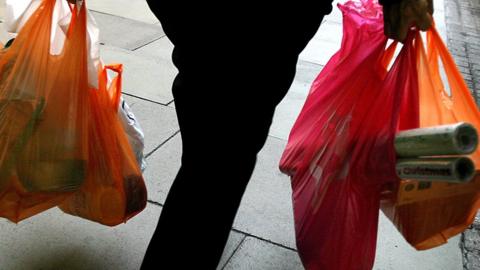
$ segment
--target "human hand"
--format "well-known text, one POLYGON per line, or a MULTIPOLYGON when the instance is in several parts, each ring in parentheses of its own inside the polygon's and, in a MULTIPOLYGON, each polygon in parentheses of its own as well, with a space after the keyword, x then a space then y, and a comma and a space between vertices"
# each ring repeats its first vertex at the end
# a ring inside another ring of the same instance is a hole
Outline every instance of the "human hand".
POLYGON ((384 20, 384 32, 387 37, 400 41, 404 41, 409 31, 413 26, 420 30, 425 31, 429 29, 433 22, 432 16, 433 14, 433 0, 402 0, 390 3, 386 2, 383 4, 384 20))

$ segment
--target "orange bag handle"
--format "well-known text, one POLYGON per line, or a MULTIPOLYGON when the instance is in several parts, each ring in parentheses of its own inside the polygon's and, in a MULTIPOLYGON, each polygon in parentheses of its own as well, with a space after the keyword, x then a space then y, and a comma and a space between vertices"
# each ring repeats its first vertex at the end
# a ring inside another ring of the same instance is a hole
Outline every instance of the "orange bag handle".
POLYGON ((384 69, 386 70, 393 59, 398 43, 398 41, 395 41, 389 45, 386 49, 381 61, 382 67, 386 68, 384 69))
POLYGON ((67 32, 67 37, 71 37, 70 36, 72 33, 73 27, 75 23, 77 20, 78 14, 83 7, 84 9, 85 4, 84 3, 85 0, 79 4, 72 4, 68 3, 68 6, 72 15, 69 26, 67 32), (79 9, 80 7, 80 11, 79 9))
MULTIPOLYGON (((416 41, 420 44, 417 49, 418 53, 419 77, 419 82, 422 85, 419 92, 420 96, 420 122, 422 127, 426 127, 434 125, 455 123, 460 121, 467 122, 471 124, 480 130, 480 112, 465 82, 452 57, 437 30, 433 26, 427 33, 427 48, 424 47, 421 37, 416 41), (442 61, 444 70, 450 86, 451 96, 446 93, 444 81, 442 81, 440 71, 439 60, 442 61)), ((480 149, 478 149, 473 154, 469 155, 475 163, 477 170, 480 169, 480 149)))
MULTIPOLYGON (((396 57, 394 60, 396 50, 398 46, 398 41, 394 40, 385 50, 382 56, 381 56, 378 74, 380 74, 382 78, 386 76, 386 75, 389 71, 388 68, 392 61, 395 61, 396 57)), ((413 42, 417 39, 418 31, 410 31, 405 41, 406 42, 413 42)))
POLYGON ((123 65, 118 63, 114 64, 109 64, 104 66, 101 73, 99 83, 99 89, 102 91, 107 91, 111 100, 112 107, 116 112, 120 103, 122 85, 123 65), (117 74, 112 80, 110 86, 107 85, 108 81, 108 77, 107 72, 109 69, 117 74))
MULTIPOLYGON (((434 68, 433 71, 439 74, 440 68, 438 62, 439 57, 443 63, 443 66, 450 85, 454 85, 459 83, 461 87, 451 87, 451 97, 452 101, 458 96, 467 94, 470 97, 470 93, 468 91, 468 87, 465 82, 462 75, 458 70, 455 62, 453 58, 449 52, 446 46, 436 28, 433 25, 427 33, 427 37, 428 59, 430 59, 430 66, 434 68)), ((477 107, 472 98, 467 98, 469 105, 475 108, 477 107)))

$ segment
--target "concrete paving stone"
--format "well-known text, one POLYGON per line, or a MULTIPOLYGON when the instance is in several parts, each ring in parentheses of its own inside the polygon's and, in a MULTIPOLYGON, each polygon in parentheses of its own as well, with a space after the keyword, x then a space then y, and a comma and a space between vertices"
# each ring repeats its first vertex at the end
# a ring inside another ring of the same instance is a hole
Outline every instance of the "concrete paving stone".
POLYGON ((179 129, 175 111, 171 108, 166 106, 154 103, 130 96, 124 95, 124 98, 134 114, 144 132, 145 138, 145 149, 144 153, 148 154, 178 131, 179 129))
POLYGON ((180 167, 181 163, 181 155, 182 147, 180 134, 177 134, 170 140, 157 150, 149 157, 147 159, 147 168, 144 173, 144 177, 146 182, 148 193, 148 198, 153 201, 163 204, 180 167))
POLYGON ((436 248, 424 251, 418 251, 409 245, 388 219, 381 212, 380 216, 376 258, 374 268, 376 270, 397 270, 410 269, 433 270, 462 270, 462 258, 461 251, 459 247, 460 235, 450 239, 448 243, 436 248))
POLYGON ((342 3, 346 1, 344 1, 335 0, 332 5, 333 7, 332 12, 324 17, 324 20, 332 22, 341 23, 343 22, 342 12, 340 10, 337 5, 339 4, 337 3, 342 3))
MULTIPOLYGON (((340 49, 341 43, 327 42, 319 38, 313 38, 299 56, 300 60, 306 61, 314 63, 321 65, 325 65, 336 52, 340 49)), ((339 31, 339 35, 341 35, 341 31, 339 31)), ((318 33, 322 32, 320 29, 318 33)))
POLYGON ((244 234, 239 233, 232 231, 231 232, 229 238, 226 245, 221 259, 218 265, 217 270, 221 270, 226 264, 230 259, 239 246, 246 237, 244 234))
POLYGON ((139 268, 148 244, 155 228, 161 209, 162 208, 148 203, 147 209, 126 223, 115 227, 109 227, 65 214, 57 208, 52 209, 24 221, 16 225, 5 220, 0 220, 0 238, 3 242, 0 246, 0 261, 2 270, 56 270, 60 269, 77 270, 89 270, 93 269, 112 270, 122 269, 129 270, 135 270, 139 268))
POLYGON ((166 60, 171 59, 172 54, 174 46, 166 36, 163 37, 151 43, 141 47, 134 51, 138 54, 145 56, 164 59, 166 60))
POLYGON ((280 247, 251 237, 247 237, 224 269, 227 270, 284 270, 299 270, 304 269, 299 258, 297 253, 291 250, 280 247))
POLYGON ((101 46, 101 56, 105 63, 122 63, 124 67, 123 80, 123 92, 159 103, 166 104, 174 99, 170 90, 177 71, 170 59, 155 58, 143 56, 135 52, 109 46, 101 46))
MULTIPOLYGON (((181 139, 179 134, 178 134, 159 149, 151 156, 147 160, 148 166, 144 174, 147 187, 149 200, 163 204, 164 203, 169 190, 180 166, 181 139)), ((241 242, 242 242, 245 236, 243 234, 233 231, 231 231, 229 238, 224 250, 218 269, 222 268, 241 242)))
POLYGON ((270 135, 287 141, 291 129, 303 106, 306 99, 312 83, 321 71, 322 66, 304 61, 299 61, 297 65, 297 72, 293 83, 287 94, 280 104, 277 106, 272 125, 270 129, 270 135))
POLYGON ((150 24, 107 14, 93 11, 92 13, 100 30, 100 43, 111 46, 125 49, 132 50, 154 41, 164 36, 165 35, 161 26, 160 25, 150 24))
POLYGON ((150 10, 146 1, 147 0, 91 0, 87 2, 87 7, 92 10, 121 17, 127 18, 152 24, 159 22, 155 16, 150 10))
MULTIPOLYGON (((459 238, 458 236, 450 240, 448 244, 426 251, 417 251, 410 247, 382 213, 381 213, 380 222, 376 261, 373 269, 378 270, 401 270, 405 269, 440 270, 458 270, 462 269, 462 263, 460 251, 458 247, 459 238)), ((278 247, 257 239, 247 237, 225 268, 226 269, 303 269, 296 253, 292 251, 278 247), (284 256, 287 260, 283 261, 284 256)))
POLYGON ((239 230, 259 237, 291 248, 295 248, 295 240, 290 178, 279 171, 278 166, 281 155, 285 147, 286 142, 277 138, 269 137, 265 146, 258 155, 257 164, 252 177, 245 193, 236 218, 234 224, 234 228, 239 230))
MULTIPOLYGON (((234 228, 293 248, 295 247, 293 218, 291 199, 291 191, 289 178, 282 174, 278 168, 279 158, 285 146, 285 141, 270 137, 265 147, 258 156, 257 166, 244 196, 234 224, 234 228)), ((147 159, 148 166, 144 174, 149 194, 150 200, 163 204, 170 188, 181 164, 181 138, 179 133, 156 151, 147 159)))
POLYGON ((312 39, 317 40, 324 41, 340 45, 341 43, 343 31, 342 24, 337 22, 326 20, 324 20, 320 26, 317 32, 312 39))

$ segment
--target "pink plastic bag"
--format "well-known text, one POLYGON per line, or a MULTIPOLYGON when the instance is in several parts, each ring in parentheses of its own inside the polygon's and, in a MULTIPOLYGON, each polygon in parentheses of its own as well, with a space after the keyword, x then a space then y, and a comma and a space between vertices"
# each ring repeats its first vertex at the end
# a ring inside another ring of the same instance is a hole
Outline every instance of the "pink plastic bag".
POLYGON ((383 19, 380 5, 371 1, 349 2, 339 7, 343 13, 344 34, 341 49, 334 55, 314 82, 305 104, 291 132, 280 166, 282 171, 292 176, 293 198, 297 246, 305 269, 372 269, 375 257, 380 197, 381 192, 387 184, 398 180, 395 174, 395 154, 393 146, 394 135, 398 129, 414 128, 418 126, 418 85, 414 44, 414 33, 410 35, 390 70, 386 69, 393 56, 395 45, 387 48, 387 39, 383 33, 383 19), (405 120, 399 122, 400 113, 405 120))

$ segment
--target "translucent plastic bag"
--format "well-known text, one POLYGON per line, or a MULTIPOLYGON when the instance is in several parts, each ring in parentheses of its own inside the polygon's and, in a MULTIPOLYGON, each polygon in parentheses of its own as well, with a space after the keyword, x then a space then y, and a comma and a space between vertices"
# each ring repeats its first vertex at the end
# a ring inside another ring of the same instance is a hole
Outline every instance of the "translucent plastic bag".
POLYGON ((395 46, 387 48, 387 39, 384 35, 381 7, 371 1, 349 2, 339 6, 343 14, 344 34, 340 51, 333 56, 315 80, 302 110, 290 134, 288 143, 280 163, 281 170, 292 176, 293 202, 297 245, 299 254, 306 269, 371 269, 374 264, 381 190, 390 183, 398 181, 395 172, 395 154, 393 146, 394 135, 399 128, 414 128, 418 126, 418 84, 413 34, 409 37, 390 70, 386 69, 393 56, 395 46), (410 114, 411 118, 404 118, 399 122, 400 114, 410 114))
POLYGON ((89 123, 87 106, 89 92, 87 78, 85 24, 80 23, 85 17, 85 12, 72 19, 69 37, 66 39, 61 54, 55 55, 50 54, 51 20, 56 1, 43 1, 40 8, 32 14, 13 44, 8 50, 2 50, 0 57, 0 215, 16 222, 57 205, 85 182, 88 164, 88 129, 89 123))
POLYGON ((17 222, 61 203, 63 211, 108 225, 115 225, 125 221, 141 211, 146 206, 146 191, 141 172, 118 117, 118 106, 121 90, 121 66, 106 66, 120 74, 108 85, 107 72, 104 67, 97 75, 99 88, 92 88, 88 82, 87 14, 85 4, 74 7, 61 52, 55 55, 51 51, 51 39, 55 6, 61 1, 43 0, 25 24, 11 47, 1 52, 0 59, 0 151, 0 215, 17 222))
MULTIPOLYGON (((129 141, 134 151, 137 161, 142 169, 142 172, 146 167, 146 160, 144 156, 144 133, 137 119, 126 102, 122 98, 118 113, 119 117, 128 136, 129 141)), ((87 46, 89 55, 88 60, 88 78, 90 86, 94 88, 98 88, 98 72, 104 67, 101 58, 100 60, 99 30, 93 16, 87 11, 87 46)), ((13 34, 18 33, 38 7, 42 0, 6 0, 6 17, 5 22, 7 30, 13 34)), ((52 18, 51 54, 57 55, 61 53, 71 17, 71 8, 66 0, 62 1, 57 1, 52 18)))
POLYGON ((89 129, 89 165, 86 180, 81 189, 67 199, 60 207, 64 212, 75 215, 107 225, 114 226, 126 221, 144 209, 147 201, 147 192, 141 172, 122 125, 117 114, 121 97, 122 65, 109 65, 104 68, 99 78, 99 90, 89 91, 90 119, 95 127, 89 129), (114 78, 109 87, 107 75, 107 69, 117 72, 118 76, 114 78))
MULTIPOLYGON (((477 171, 477 175, 470 183, 460 184, 433 182, 423 182, 407 180, 399 182, 390 194, 382 200, 382 209, 410 244, 420 250, 431 248, 446 243, 449 238, 465 230, 473 221, 480 206, 480 176, 477 171)), ((416 48, 417 66, 419 78, 420 126, 425 127, 463 122, 470 123, 480 131, 480 113, 466 85, 451 56, 436 30, 434 28, 427 32, 427 42, 426 50, 420 35, 416 40, 417 44, 416 48), (443 84, 441 73, 442 68, 446 75, 451 95, 446 90, 447 86, 443 84)), ((480 149, 469 156, 473 161, 478 171, 480 167, 480 149)))

